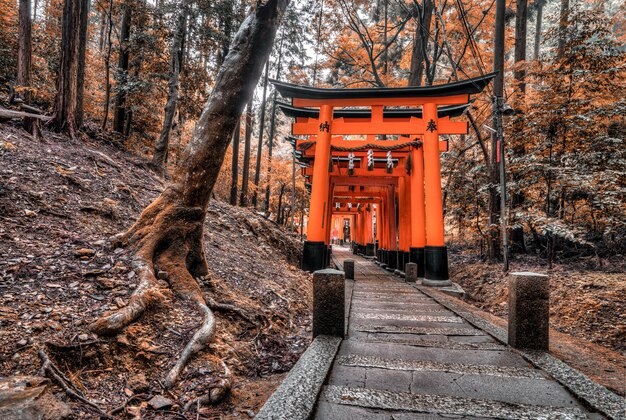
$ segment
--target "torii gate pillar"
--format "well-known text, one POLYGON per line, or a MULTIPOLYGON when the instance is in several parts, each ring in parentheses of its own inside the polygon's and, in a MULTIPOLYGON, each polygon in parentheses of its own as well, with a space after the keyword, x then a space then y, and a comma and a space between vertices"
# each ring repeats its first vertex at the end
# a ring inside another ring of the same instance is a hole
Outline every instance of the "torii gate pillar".
POLYGON ((320 110, 320 131, 318 135, 315 153, 315 161, 311 193, 309 219, 307 229, 307 239, 304 243, 303 252, 302 269, 311 272, 325 268, 327 251, 326 242, 327 227, 330 222, 327 218, 329 211, 329 165, 322 162, 330 162, 330 145, 332 129, 333 107, 329 105, 321 105, 320 110))
POLYGON ((449 281, 447 250, 444 240, 444 225, 442 195, 440 167, 440 160, 437 105, 433 103, 428 103, 423 105, 423 117, 427 124, 423 143, 424 159, 425 196, 426 218, 426 246, 424 252, 424 266, 425 270, 423 284, 430 286, 445 286, 453 284, 449 281))

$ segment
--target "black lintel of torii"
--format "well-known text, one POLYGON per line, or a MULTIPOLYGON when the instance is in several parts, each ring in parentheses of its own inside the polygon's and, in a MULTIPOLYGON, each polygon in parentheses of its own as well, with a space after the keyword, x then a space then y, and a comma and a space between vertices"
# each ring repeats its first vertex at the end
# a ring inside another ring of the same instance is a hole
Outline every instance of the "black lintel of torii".
POLYGON ((294 84, 271 79, 269 80, 276 88, 283 98, 313 99, 320 100, 347 99, 367 99, 374 98, 378 99, 385 98, 389 99, 404 98, 415 98, 440 97, 464 94, 476 94, 481 92, 491 80, 498 74, 494 72, 482 76, 461 81, 437 85, 413 87, 400 87, 390 88, 386 87, 378 88, 319 88, 294 84))
MULTIPOLYGON (((309 108, 295 107, 289 104, 277 100, 276 104, 281 111, 288 117, 297 118, 310 118, 315 119, 319 118, 319 109, 309 108)), ((413 117, 418 118, 422 117, 422 108, 408 108, 406 109, 385 109, 383 112, 383 118, 408 118, 413 117)), ((371 118, 371 110, 365 109, 335 109, 333 112, 333 118, 344 118, 348 119, 357 118, 371 118)), ((445 106, 438 109, 438 117, 456 117, 463 114, 470 104, 462 104, 464 105, 445 106)))

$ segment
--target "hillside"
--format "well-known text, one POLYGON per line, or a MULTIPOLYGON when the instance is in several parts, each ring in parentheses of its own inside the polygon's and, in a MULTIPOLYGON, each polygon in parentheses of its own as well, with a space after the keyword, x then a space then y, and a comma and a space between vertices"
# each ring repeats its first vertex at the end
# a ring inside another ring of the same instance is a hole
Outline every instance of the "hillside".
MULTIPOLYGON (((170 393, 163 390, 160 382, 202 320, 191 305, 173 297, 162 279, 164 299, 118 337, 104 340, 91 335, 86 327, 105 311, 124 306, 136 284, 136 274, 131 269, 127 249, 110 249, 107 238, 130 227, 140 212, 163 188, 164 180, 154 175, 145 162, 108 139, 83 137, 80 141, 46 131, 43 142, 34 140, 18 128, 0 124, 0 342, 0 376, 35 374, 42 365, 36 351, 44 347, 52 360, 86 397, 108 412, 116 407, 137 418, 154 418, 156 413, 147 401, 160 394, 170 402, 173 415, 221 380, 228 380, 222 360, 232 374, 232 394, 217 406, 200 407, 201 415, 251 416, 279 382, 282 373, 290 369, 309 342, 311 277, 295 267, 301 251, 299 239, 249 209, 234 207, 213 198, 206 221, 205 247, 210 273, 201 286, 206 297, 212 300, 218 320, 216 339, 188 365, 179 384, 170 393)), ((93 417, 93 410, 72 400, 73 417, 93 417)))

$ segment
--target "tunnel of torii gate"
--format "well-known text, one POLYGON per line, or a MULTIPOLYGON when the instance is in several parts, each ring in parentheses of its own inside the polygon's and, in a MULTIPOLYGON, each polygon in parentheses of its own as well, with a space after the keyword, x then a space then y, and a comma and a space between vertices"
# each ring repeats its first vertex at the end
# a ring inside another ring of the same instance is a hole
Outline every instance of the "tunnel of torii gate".
POLYGON ((449 284, 447 250, 445 245, 440 166, 440 151, 447 151, 447 142, 440 140, 439 135, 467 134, 468 122, 451 119, 462 116, 469 103, 471 94, 479 94, 496 74, 448 84, 421 87, 336 89, 315 88, 276 81, 271 81, 283 98, 291 99, 291 104, 277 103, 285 115, 294 118, 291 141, 311 193, 307 234, 302 257, 302 268, 311 272, 328 267, 331 250, 330 242, 334 229, 342 230, 347 220, 354 251, 376 258, 388 268, 403 271, 406 263, 413 262, 418 265, 418 275, 425 285, 442 286, 449 284))

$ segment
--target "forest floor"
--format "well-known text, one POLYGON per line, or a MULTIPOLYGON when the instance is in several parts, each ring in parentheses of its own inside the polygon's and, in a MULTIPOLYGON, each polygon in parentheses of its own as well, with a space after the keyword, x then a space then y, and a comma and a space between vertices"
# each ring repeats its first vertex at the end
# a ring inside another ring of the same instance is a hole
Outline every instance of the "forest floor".
MULTIPOLYGON (((37 351, 43 347, 57 367, 93 402, 106 411, 121 407, 119 414, 131 418, 179 418, 185 404, 208 391, 214 380, 224 377, 223 360, 232 373, 233 387, 230 396, 216 406, 200 407, 193 404, 185 414, 189 418, 247 418, 253 416, 310 343, 311 276, 295 268, 302 249, 298 238, 249 209, 230 206, 216 198, 211 201, 206 222, 205 249, 211 274, 202 286, 205 295, 217 302, 235 305, 242 310, 243 317, 231 312, 217 312, 217 335, 207 349, 193 358, 177 386, 169 392, 160 383, 201 321, 199 313, 190 305, 171 295, 166 283, 161 283, 164 299, 116 338, 98 339, 86 327, 106 311, 125 306, 137 282, 127 249, 110 249, 107 238, 130 227, 143 208, 160 193, 165 182, 151 171, 146 162, 107 139, 86 136, 76 141, 45 131, 43 140, 35 140, 16 127, 0 123, 0 343, 0 376, 35 375, 41 366, 37 351), (159 412, 152 408, 161 402, 165 404, 159 412)), ((92 409, 71 399, 72 418, 98 418, 92 409)))
MULTIPOLYGON (((550 274, 550 326, 560 332, 598 344, 626 356, 626 321, 624 317, 626 313, 626 259, 622 256, 616 256, 608 260, 599 260, 595 258, 582 258, 574 261, 554 263, 552 269, 548 269, 546 261, 535 255, 515 255, 510 264, 511 271, 528 271, 550 274)), ((467 247, 453 247, 450 253, 451 279, 462 286, 466 293, 466 301, 499 317, 506 318, 508 314, 508 293, 507 278, 500 264, 490 264, 467 247)))

